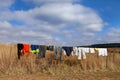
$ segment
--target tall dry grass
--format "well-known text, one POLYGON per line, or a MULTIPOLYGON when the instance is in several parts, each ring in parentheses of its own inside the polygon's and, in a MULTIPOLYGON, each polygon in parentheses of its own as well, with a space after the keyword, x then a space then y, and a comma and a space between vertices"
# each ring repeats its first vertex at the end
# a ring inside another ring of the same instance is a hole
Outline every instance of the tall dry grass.
POLYGON ((88 53, 87 55, 87 59, 83 60, 77 60, 77 58, 76 56, 72 56, 68 57, 67 56, 63 56, 64 60, 62 61, 59 60, 59 54, 56 61, 55 59, 54 61, 53 56, 53 52, 51 51, 47 51, 46 56, 46 58, 40 59, 38 59, 38 55, 36 54, 31 54, 29 57, 24 55, 25 56, 22 56, 20 60, 18 60, 17 55, 17 45, 11 44, 0 44, 0 75, 20 75, 31 74, 38 73, 42 75, 43 74, 58 75, 71 74, 80 74, 78 73, 88 71, 90 72, 95 71, 93 72, 99 71, 103 71, 107 70, 114 71, 120 71, 120 49, 118 48, 109 48, 108 51, 108 56, 106 57, 98 56, 97 53, 93 54, 88 53))

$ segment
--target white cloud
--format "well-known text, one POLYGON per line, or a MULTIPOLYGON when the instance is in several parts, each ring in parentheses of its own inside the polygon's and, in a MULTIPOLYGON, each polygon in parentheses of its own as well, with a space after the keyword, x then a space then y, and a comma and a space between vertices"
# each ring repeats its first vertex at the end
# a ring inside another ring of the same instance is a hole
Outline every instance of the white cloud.
POLYGON ((115 27, 117 28, 113 27, 115 28, 110 28, 107 33, 107 39, 105 39, 109 41, 108 42, 120 43, 120 27, 115 27))
MULTIPOLYGON (((101 31, 104 25, 103 21, 102 20, 96 12, 90 8, 80 5, 76 4, 75 5, 66 3, 67 4, 48 4, 44 5, 41 7, 35 8, 28 11, 15 11, 12 17, 16 20, 23 21, 28 25, 33 26, 31 25, 37 26, 44 25, 48 24, 46 25, 51 25, 54 27, 48 28, 50 29, 54 29, 55 27, 56 25, 60 27, 63 28, 67 26, 74 26, 74 29, 76 29, 83 32, 85 31, 88 32, 90 31, 91 32, 101 31), (63 26, 60 26, 58 25, 62 25, 63 23, 63 26), (55 26, 53 26, 54 24, 55 26)), ((58 27, 56 28, 59 29, 58 27)))
POLYGON ((9 22, 5 21, 0 21, 0 29, 10 29, 12 26, 9 22))
POLYGON ((57 24, 57 25, 61 24, 72 25, 76 25, 75 27, 79 28, 83 28, 84 31, 84 29, 86 30, 99 31, 101 30, 104 24, 102 20, 97 14, 96 12, 91 9, 87 7, 85 7, 81 5, 65 4, 49 4, 45 5, 39 8, 35 8, 34 10, 31 10, 28 12, 32 13, 33 16, 35 18, 39 20, 42 20, 50 23, 51 24, 57 24), (35 12, 33 13, 31 12, 35 12))
POLYGON ((48 3, 67 3, 80 2, 82 0, 22 0, 28 3, 33 3, 37 5, 45 4, 48 3))
POLYGON ((0 9, 2 9, 2 10, 6 8, 9 8, 14 2, 14 0, 0 0, 0 9))
MULTIPOLYGON (((87 37, 91 37, 92 40, 92 38, 96 32, 101 31, 104 26, 104 22, 94 10, 88 7, 78 4, 74 4, 70 3, 75 1, 71 0, 67 0, 66 3, 56 3, 59 2, 59 1, 55 0, 58 1, 54 3, 48 3, 38 7, 25 11, 11 11, 9 10, 1 12, 0 17, 1 17, 0 20, 1 24, 5 27, 12 27, 12 29, 6 29, 6 31, 1 31, 0 35, 1 34, 6 34, 6 35, 5 39, 9 38, 10 42, 16 42, 21 41, 25 42, 27 41, 32 43, 35 42, 37 43, 42 42, 47 42, 48 44, 48 41, 55 44, 59 42, 60 43, 64 42, 65 45, 65 42, 73 44, 78 44, 80 41, 80 44, 83 40, 85 43, 85 39, 87 39, 87 37), (17 25, 14 26, 12 22, 10 25, 9 21, 13 21, 24 22, 23 26, 17 25), (71 43, 72 40, 73 43, 71 43), (73 42, 73 41, 75 41, 77 42, 73 42), (7 34, 6 32, 7 30, 7 34)), ((46 0, 45 4, 48 1, 46 0)), ((42 0, 38 0, 40 1, 42 0)))

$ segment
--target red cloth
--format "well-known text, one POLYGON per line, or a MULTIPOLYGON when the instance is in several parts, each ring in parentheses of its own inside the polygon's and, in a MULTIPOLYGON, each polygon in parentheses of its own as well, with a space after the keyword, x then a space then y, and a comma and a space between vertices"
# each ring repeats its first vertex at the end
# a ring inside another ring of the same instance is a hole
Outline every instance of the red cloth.
POLYGON ((23 55, 26 54, 29 56, 30 56, 30 45, 28 44, 23 44, 24 48, 23 46, 22 53, 23 55))

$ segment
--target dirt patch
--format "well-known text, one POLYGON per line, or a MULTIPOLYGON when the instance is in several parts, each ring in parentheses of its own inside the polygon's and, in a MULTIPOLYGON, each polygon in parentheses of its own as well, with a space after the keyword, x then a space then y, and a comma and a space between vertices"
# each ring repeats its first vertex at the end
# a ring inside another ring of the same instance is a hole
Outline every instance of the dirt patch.
POLYGON ((95 73, 91 72, 93 73, 82 73, 76 74, 62 75, 63 74, 59 75, 53 75, 55 76, 43 74, 42 75, 34 74, 29 75, 17 76, 19 75, 15 76, 2 76, 1 75, 0 80, 120 80, 120 75, 119 77, 120 73, 120 72, 101 72, 103 73, 99 72, 95 73))
POLYGON ((82 76, 67 77, 55 77, 43 76, 39 76, 35 77, 31 76, 25 76, 23 77, 6 77, 0 78, 0 80, 120 80, 120 78, 115 78, 103 77, 99 78, 101 77, 96 78, 95 76, 86 76, 82 77, 84 76, 80 77, 82 76))

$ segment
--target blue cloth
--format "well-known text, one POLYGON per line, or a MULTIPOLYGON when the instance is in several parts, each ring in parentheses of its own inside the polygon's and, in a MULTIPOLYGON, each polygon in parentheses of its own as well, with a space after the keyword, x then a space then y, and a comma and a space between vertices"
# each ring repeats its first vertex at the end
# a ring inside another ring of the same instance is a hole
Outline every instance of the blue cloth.
POLYGON ((70 56, 72 51, 73 51, 73 47, 61 47, 66 51, 66 55, 69 56, 70 56))
POLYGON ((40 48, 39 47, 38 45, 31 45, 31 50, 35 50, 40 48))

